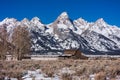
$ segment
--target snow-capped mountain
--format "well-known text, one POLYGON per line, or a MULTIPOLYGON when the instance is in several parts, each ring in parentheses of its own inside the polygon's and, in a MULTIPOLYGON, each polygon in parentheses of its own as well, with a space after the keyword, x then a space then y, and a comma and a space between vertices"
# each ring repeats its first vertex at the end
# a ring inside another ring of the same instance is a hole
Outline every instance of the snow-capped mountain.
POLYGON ((29 31, 31 36, 32 46, 32 48, 31 46, 33 52, 41 54, 61 54, 62 51, 66 49, 79 49, 87 54, 93 54, 91 53, 98 54, 96 53, 107 54, 105 53, 112 54, 120 54, 120 29, 119 27, 110 25, 106 23, 103 19, 103 18, 98 19, 96 22, 88 22, 81 18, 72 21, 69 17, 67 13, 68 12, 62 12, 55 21, 49 24, 43 24, 39 18, 37 17, 35 17, 30 20, 29 20, 26 18, 25 18, 21 21, 17 21, 16 19, 12 18, 7 18, 0 22, 0 29, 5 28, 11 37, 14 28, 20 25, 23 27, 27 27, 27 28, 29 31))

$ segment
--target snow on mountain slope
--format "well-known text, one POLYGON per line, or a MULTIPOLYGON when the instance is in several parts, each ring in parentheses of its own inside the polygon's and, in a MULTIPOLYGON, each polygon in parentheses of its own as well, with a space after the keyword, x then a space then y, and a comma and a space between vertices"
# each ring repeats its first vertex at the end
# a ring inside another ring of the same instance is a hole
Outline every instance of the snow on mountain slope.
POLYGON ((11 33, 13 29, 16 25, 17 24, 17 20, 13 18, 8 18, 4 19, 1 23, 0 21, 0 26, 5 26, 7 30, 8 33, 11 33))
POLYGON ((12 18, 8 18, 4 19, 1 23, 0 21, 0 29, 4 28, 4 30, 5 28, 7 32, 9 37, 8 41, 11 42, 12 32, 13 34, 13 29, 18 25, 18 21, 16 19, 12 18))
POLYGON ((76 30, 74 31, 76 34, 80 34, 84 31, 89 27, 89 23, 86 23, 88 22, 81 18, 78 19, 73 21, 73 23, 76 28, 76 30))
POLYGON ((19 25, 26 26, 30 28, 30 21, 26 18, 24 18, 19 25))
POLYGON ((101 18, 102 19, 98 19, 93 25, 93 26, 88 28, 88 30, 96 32, 103 35, 108 38, 114 41, 115 43, 116 41, 116 44, 120 45, 119 35, 120 29, 116 27, 112 26, 108 24, 101 18))
POLYGON ((12 36, 13 29, 19 25, 23 27, 27 27, 27 29, 29 30, 31 37, 32 45, 31 49, 32 47, 33 52, 41 54, 60 54, 63 50, 68 49, 79 49, 84 52, 89 53, 116 53, 120 54, 119 52, 120 50, 120 28, 116 27, 118 26, 113 26, 108 24, 101 18, 99 19, 95 22, 88 22, 81 18, 78 19, 73 21, 71 20, 66 12, 62 12, 54 22, 46 25, 42 23, 40 19, 37 17, 32 18, 30 21, 26 18, 25 18, 21 21, 17 21, 16 19, 12 18, 7 18, 0 22, 0 30, 3 26, 6 29, 10 36, 11 34, 12 36))
POLYGON ((33 27, 37 27, 43 31, 45 30, 45 25, 43 24, 42 23, 38 17, 36 17, 32 18, 32 20, 30 22, 32 27, 35 26, 33 27))
POLYGON ((88 42, 87 46, 88 45, 97 50, 102 51, 106 51, 111 50, 114 49, 112 50, 120 48, 119 46, 118 48, 118 46, 115 42, 100 34, 93 31, 86 30, 82 35, 83 38, 84 36, 84 39, 88 42))
POLYGON ((100 19, 99 19, 92 25, 94 26, 89 27, 89 30, 94 31, 103 35, 107 37, 110 35, 108 34, 112 34, 112 32, 110 28, 112 26, 108 25, 102 18, 100 19))
POLYGON ((58 17, 58 18, 52 23, 48 25, 46 26, 48 26, 48 30, 45 32, 49 32, 54 31, 51 33, 55 34, 59 34, 59 30, 61 34, 61 30, 63 32, 69 32, 71 30, 69 29, 74 30, 74 27, 66 12, 64 12, 59 16, 58 17), (52 29, 51 30, 51 28, 52 28, 52 29))

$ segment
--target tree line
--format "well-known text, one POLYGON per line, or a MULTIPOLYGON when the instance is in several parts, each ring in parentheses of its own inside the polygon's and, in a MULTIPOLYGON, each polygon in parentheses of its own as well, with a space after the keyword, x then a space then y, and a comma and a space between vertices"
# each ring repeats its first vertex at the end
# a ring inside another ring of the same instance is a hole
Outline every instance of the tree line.
POLYGON ((0 26, 0 59, 3 60, 5 59, 6 55, 10 54, 10 55, 14 56, 19 60, 21 60, 24 56, 29 54, 30 52, 31 45, 30 34, 28 30, 27 31, 27 27, 19 26, 15 27, 13 31, 12 33, 11 31, 10 35, 7 31, 6 26, 0 26))

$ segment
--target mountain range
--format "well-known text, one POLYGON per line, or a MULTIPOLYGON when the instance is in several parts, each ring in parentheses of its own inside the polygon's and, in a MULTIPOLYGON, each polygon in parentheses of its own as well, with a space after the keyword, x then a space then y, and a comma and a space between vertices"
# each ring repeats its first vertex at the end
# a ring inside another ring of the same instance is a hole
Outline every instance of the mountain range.
POLYGON ((14 29, 16 27, 19 25, 27 27, 27 29, 30 33, 31 37, 32 45, 31 49, 34 54, 62 54, 63 51, 67 49, 78 49, 85 53, 86 54, 103 54, 116 55, 120 55, 120 29, 119 27, 110 25, 106 23, 103 19, 103 18, 98 19, 96 22, 88 22, 85 20, 81 18, 80 18, 76 20, 71 20, 68 15, 67 12, 64 12, 60 14, 55 21, 49 24, 43 24, 39 18, 37 17, 35 17, 30 20, 29 20, 26 18, 25 18, 21 21, 16 20, 18 19, 11 18, 7 18, 0 22, 0 30, 1 28, 1 27, 5 27, 9 36, 11 36, 14 29))

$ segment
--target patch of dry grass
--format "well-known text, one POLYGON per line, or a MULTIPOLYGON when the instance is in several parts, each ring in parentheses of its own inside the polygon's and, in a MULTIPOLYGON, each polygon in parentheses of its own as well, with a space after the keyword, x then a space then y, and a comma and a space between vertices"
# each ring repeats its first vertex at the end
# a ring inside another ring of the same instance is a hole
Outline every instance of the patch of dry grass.
MULTIPOLYGON (((65 60, 49 61, 35 61, 30 60, 26 61, 0 61, 0 69, 1 71, 0 76, 3 75, 8 75, 12 77, 21 77, 23 72, 26 72, 24 71, 29 70, 40 69, 50 77, 52 77, 54 73, 58 73, 58 70, 63 69, 61 68, 67 67, 71 69, 72 70, 76 71, 77 72, 73 75, 76 75, 80 77, 86 75, 84 76, 89 77, 90 74, 97 74, 96 78, 98 79, 99 78, 103 78, 105 77, 101 74, 105 73, 106 75, 110 75, 113 79, 116 75, 120 75, 117 73, 120 73, 120 60, 65 60)), ((70 76, 65 74, 64 76, 63 74, 63 79, 66 76, 70 78, 70 76)))

